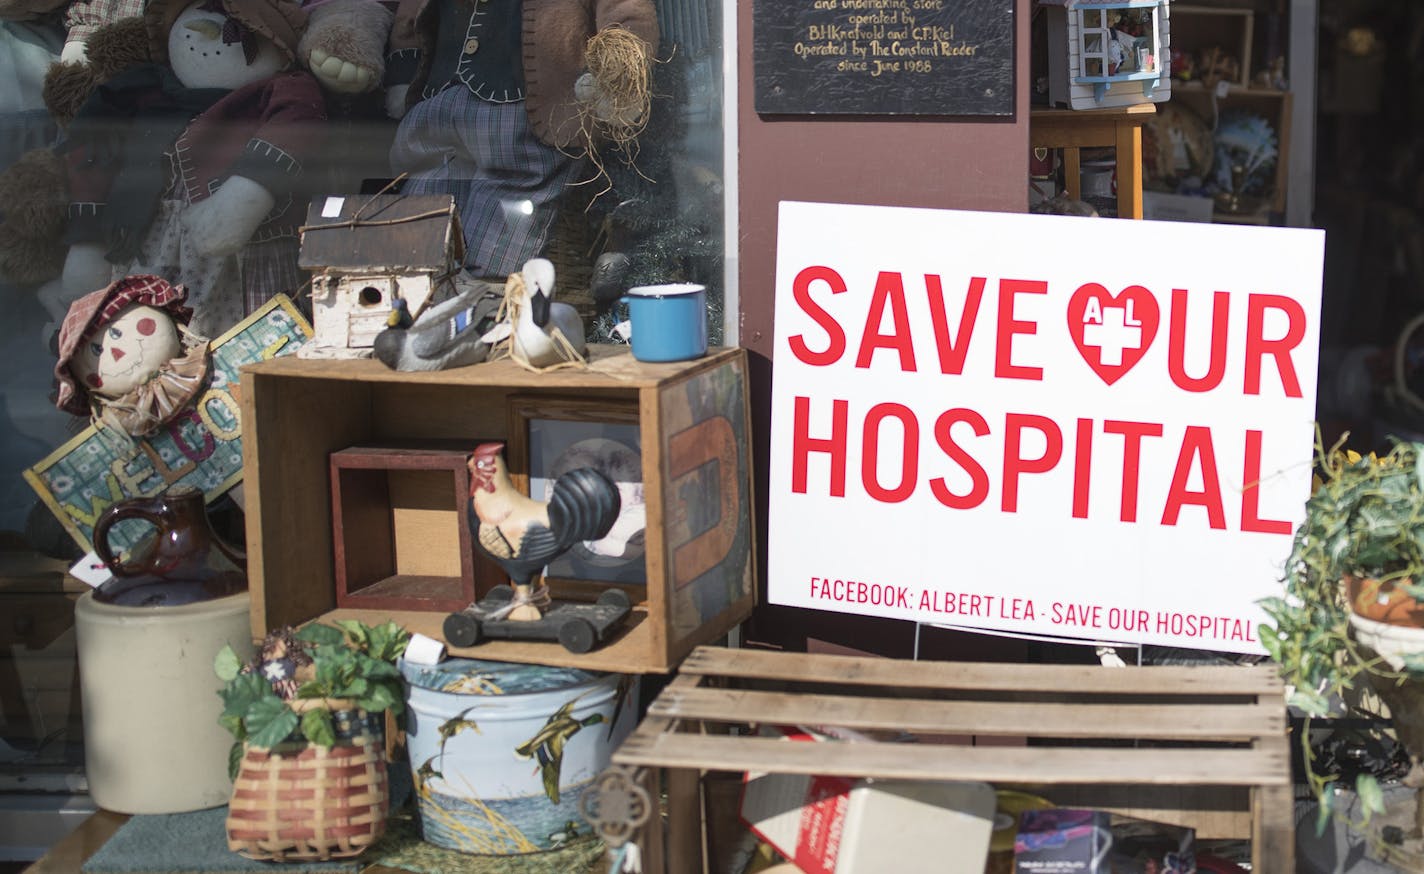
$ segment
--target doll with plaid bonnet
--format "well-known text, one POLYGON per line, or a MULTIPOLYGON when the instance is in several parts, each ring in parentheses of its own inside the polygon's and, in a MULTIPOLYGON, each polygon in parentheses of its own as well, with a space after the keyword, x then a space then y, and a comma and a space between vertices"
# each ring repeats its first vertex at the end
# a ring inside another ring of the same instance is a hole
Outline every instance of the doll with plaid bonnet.
POLYGON ((54 371, 57 384, 56 405, 63 411, 88 418, 136 437, 151 435, 183 412, 206 385, 209 366, 207 342, 185 330, 192 314, 185 304, 187 290, 152 275, 133 275, 78 299, 69 309, 58 336, 59 356, 54 371))

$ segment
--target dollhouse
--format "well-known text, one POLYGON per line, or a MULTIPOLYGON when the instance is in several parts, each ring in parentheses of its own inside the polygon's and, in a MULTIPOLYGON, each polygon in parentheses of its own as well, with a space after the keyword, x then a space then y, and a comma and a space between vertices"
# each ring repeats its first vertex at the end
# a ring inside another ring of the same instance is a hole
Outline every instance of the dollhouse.
POLYGON ((1076 109, 1092 109, 1162 101, 1170 99, 1169 28, 1168 0, 1039 0, 1047 16, 1050 103, 1076 109))

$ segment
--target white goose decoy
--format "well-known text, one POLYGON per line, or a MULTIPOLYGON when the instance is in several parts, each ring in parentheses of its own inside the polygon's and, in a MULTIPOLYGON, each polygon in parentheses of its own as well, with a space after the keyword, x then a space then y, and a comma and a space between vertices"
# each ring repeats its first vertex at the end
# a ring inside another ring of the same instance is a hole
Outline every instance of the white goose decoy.
POLYGON ((536 258, 526 262, 522 270, 523 288, 511 339, 511 350, 515 358, 524 360, 534 367, 546 367, 570 360, 569 348, 581 359, 585 353, 584 325, 574 306, 553 301, 555 282, 555 267, 548 259, 536 258), (566 342, 559 342, 552 336, 556 328, 566 342))

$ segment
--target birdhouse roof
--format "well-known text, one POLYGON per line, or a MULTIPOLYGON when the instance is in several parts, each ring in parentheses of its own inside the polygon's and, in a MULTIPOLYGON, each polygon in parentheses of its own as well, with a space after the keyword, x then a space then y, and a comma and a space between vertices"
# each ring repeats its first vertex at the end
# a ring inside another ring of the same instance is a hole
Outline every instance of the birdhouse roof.
POLYGON ((463 260, 463 239, 453 198, 449 195, 351 195, 314 197, 301 236, 300 268, 311 270, 406 272, 439 272, 463 260))

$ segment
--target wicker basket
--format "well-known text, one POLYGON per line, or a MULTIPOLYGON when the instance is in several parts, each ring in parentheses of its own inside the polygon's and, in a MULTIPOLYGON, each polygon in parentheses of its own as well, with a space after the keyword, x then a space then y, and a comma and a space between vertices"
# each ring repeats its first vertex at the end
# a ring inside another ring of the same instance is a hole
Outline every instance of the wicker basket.
POLYGON ((338 742, 328 749, 294 739, 268 750, 245 746, 226 821, 229 848, 247 858, 264 861, 307 861, 349 858, 360 854, 383 834, 389 811, 389 792, 383 736, 384 714, 370 714, 356 708, 338 709, 341 702, 298 700, 289 703, 299 713, 312 707, 332 706, 338 742))

